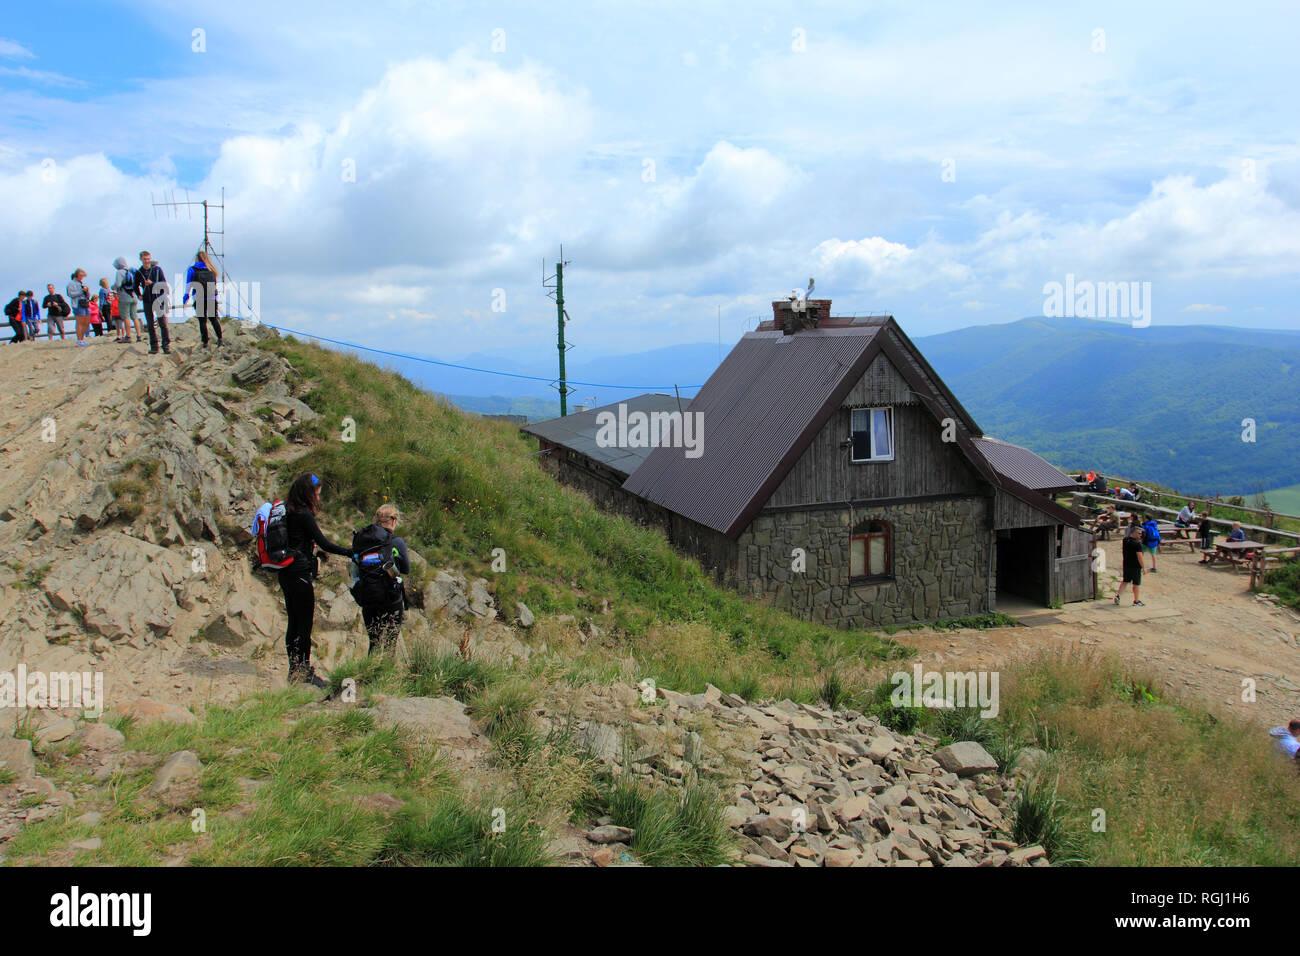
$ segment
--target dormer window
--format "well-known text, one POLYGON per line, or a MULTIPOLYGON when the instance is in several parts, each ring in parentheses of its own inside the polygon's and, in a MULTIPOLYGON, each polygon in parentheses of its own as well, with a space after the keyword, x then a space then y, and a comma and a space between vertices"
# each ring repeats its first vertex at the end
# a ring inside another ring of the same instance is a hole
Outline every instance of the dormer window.
POLYGON ((888 407, 852 408, 851 417, 852 447, 852 462, 893 461, 894 451, 892 408, 888 407))

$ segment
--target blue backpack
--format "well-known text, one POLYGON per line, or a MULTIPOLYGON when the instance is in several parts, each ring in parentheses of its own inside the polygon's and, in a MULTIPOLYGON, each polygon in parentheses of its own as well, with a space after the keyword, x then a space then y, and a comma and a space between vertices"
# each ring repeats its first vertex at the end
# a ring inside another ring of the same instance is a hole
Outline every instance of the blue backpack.
POLYGON ((1148 521, 1143 525, 1142 542, 1144 546, 1151 546, 1159 544, 1161 540, 1156 523, 1153 521, 1148 521))

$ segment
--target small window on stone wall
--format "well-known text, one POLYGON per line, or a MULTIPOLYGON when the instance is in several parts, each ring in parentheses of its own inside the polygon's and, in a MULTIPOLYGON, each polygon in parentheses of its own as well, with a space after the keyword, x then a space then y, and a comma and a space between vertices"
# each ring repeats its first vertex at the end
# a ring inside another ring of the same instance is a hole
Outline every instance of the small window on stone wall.
POLYGON ((870 520, 858 524, 853 530, 850 540, 850 584, 858 584, 891 578, 893 574, 892 559, 892 538, 890 526, 887 522, 870 520))

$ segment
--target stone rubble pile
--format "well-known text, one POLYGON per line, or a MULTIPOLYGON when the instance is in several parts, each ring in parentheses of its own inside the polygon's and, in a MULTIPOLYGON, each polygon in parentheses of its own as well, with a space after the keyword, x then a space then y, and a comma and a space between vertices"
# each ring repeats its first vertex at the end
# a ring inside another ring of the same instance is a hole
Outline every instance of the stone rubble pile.
POLYGON ((743 863, 754 866, 983 866, 1050 865, 1041 846, 1019 847, 1010 834, 1010 803, 1021 780, 1042 754, 1038 751, 1023 751, 1014 775, 1000 773, 995 760, 977 743, 965 740, 940 749, 928 736, 896 734, 873 717, 788 701, 752 704, 709 685, 702 694, 686 695, 648 685, 615 684, 546 708, 542 720, 556 727, 570 720, 580 742, 606 765, 623 768, 648 781, 677 785, 696 776, 729 783, 725 821, 737 832, 743 863))

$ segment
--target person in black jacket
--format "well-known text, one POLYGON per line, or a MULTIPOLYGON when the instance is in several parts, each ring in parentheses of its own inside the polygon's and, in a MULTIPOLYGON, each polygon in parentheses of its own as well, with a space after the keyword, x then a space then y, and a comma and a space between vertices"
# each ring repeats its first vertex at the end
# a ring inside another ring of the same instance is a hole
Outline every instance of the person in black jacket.
POLYGON ((47 284, 47 294, 42 301, 42 308, 46 311, 48 338, 53 339, 56 327, 61 340, 67 339, 63 323, 64 318, 71 314, 71 308, 61 294, 56 292, 53 284, 47 284))
POLYGON ((161 350, 163 354, 170 354, 169 318, 167 308, 162 305, 168 301, 166 279, 162 268, 152 261, 151 253, 142 250, 139 255, 141 265, 136 272, 136 287, 140 292, 150 344, 149 354, 159 354, 159 336, 161 336, 161 350))
POLYGON ((4 313, 9 323, 14 330, 14 337, 10 344, 22 343, 26 337, 26 328, 22 318, 24 294, 21 290, 18 295, 4 307, 4 313))
POLYGON ((293 564, 279 571, 278 578, 286 601, 287 625, 285 641, 289 664, 289 683, 304 682, 320 687, 329 685, 316 674, 310 664, 311 636, 314 618, 315 599, 312 581, 317 571, 316 547, 329 554, 349 556, 350 550, 327 540, 318 526, 316 516, 321 504, 320 481, 316 475, 304 474, 294 481, 285 499, 287 542, 288 549, 296 555, 293 564))
POLYGON ((1122 545, 1123 562, 1122 567, 1122 581, 1113 602, 1118 606, 1122 594, 1126 585, 1132 585, 1133 595, 1132 606, 1140 607, 1144 605, 1140 598, 1140 589, 1143 566, 1141 556, 1142 551, 1141 536, 1142 529, 1140 524, 1130 524, 1122 545))
POLYGON ((363 619, 369 639, 369 654, 393 649, 403 621, 405 603, 401 576, 410 573, 410 562, 405 541, 394 534, 401 513, 392 503, 379 506, 373 524, 357 532, 353 540, 353 558, 357 581, 353 593, 361 606, 363 619))

